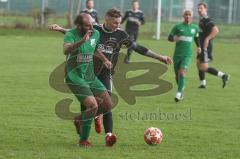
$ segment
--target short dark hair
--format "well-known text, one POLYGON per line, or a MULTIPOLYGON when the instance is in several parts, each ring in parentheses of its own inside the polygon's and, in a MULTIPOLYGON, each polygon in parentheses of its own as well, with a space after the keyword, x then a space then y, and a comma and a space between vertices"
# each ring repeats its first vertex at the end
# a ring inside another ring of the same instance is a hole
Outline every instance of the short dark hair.
POLYGON ((208 6, 205 2, 201 2, 197 5, 200 6, 201 6, 201 5, 205 7, 203 8, 208 8, 208 6))
POLYGON ((107 16, 117 18, 122 17, 121 13, 118 9, 114 8, 110 9, 109 9, 106 14, 107 16))
POLYGON ((86 0, 86 4, 88 4, 89 1, 94 1, 92 0, 86 0))
POLYGON ((140 3, 139 2, 138 0, 137 0, 132 0, 132 4, 136 2, 140 3))
POLYGON ((81 13, 75 18, 74 23, 76 25, 83 25, 83 14, 81 13))

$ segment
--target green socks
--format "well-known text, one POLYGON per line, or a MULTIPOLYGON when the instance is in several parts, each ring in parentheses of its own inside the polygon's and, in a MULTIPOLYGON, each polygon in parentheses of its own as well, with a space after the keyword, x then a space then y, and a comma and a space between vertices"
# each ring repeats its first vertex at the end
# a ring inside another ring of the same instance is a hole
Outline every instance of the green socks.
POLYGON ((185 77, 183 76, 179 76, 178 83, 178 92, 182 92, 184 88, 185 84, 185 77))
POLYGON ((86 111, 83 111, 82 114, 82 133, 80 137, 80 141, 84 141, 88 140, 89 136, 90 136, 91 126, 93 119, 94 118, 90 118, 90 120, 88 116, 87 118, 86 111))

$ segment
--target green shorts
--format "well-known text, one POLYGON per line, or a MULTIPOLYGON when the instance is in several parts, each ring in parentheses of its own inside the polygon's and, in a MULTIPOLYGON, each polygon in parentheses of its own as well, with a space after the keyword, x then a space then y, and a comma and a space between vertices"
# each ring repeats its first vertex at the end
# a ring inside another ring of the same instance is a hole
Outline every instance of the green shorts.
POLYGON ((95 78, 95 79, 90 81, 79 77, 80 76, 71 74, 71 76, 67 76, 66 79, 66 83, 70 89, 77 98, 80 103, 84 103, 82 102, 87 98, 85 97, 92 96, 98 96, 107 90, 100 80, 96 77, 95 78))
POLYGON ((174 65, 174 69, 175 73, 177 73, 179 69, 183 69, 187 70, 188 69, 191 62, 192 58, 191 56, 175 56, 173 57, 174 65))

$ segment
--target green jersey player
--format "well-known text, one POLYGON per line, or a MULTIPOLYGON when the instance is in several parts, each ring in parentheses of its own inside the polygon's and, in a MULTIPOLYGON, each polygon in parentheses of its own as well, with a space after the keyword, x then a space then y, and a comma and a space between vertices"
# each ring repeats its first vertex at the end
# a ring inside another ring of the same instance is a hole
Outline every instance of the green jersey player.
POLYGON ((168 40, 172 42, 176 42, 176 45, 173 57, 174 65, 174 69, 176 77, 176 81, 178 86, 178 90, 175 99, 176 103, 177 102, 184 98, 183 97, 183 92, 185 85, 185 78, 186 72, 191 62, 192 56, 192 44, 195 39, 196 44, 198 48, 198 52, 202 51, 199 47, 198 33, 199 31, 198 26, 192 23, 193 14, 191 10, 185 10, 183 16, 184 20, 185 21, 181 23, 174 26, 168 38, 168 40))
POLYGON ((99 32, 93 28, 90 15, 82 13, 76 17, 75 22, 76 27, 65 34, 64 39, 64 53, 66 56, 66 78, 65 80, 67 85, 77 98, 81 104, 82 104, 86 107, 86 111, 82 112, 80 116, 77 116, 75 120, 78 125, 79 130, 77 130, 80 137, 79 145, 85 147, 92 146, 88 140, 90 132, 91 125, 93 117, 101 113, 105 113, 111 110, 112 104, 111 99, 106 89, 102 83, 98 79, 94 73, 93 56, 96 51, 98 57, 102 60, 107 68, 111 70, 112 64, 97 48, 100 36, 99 32))

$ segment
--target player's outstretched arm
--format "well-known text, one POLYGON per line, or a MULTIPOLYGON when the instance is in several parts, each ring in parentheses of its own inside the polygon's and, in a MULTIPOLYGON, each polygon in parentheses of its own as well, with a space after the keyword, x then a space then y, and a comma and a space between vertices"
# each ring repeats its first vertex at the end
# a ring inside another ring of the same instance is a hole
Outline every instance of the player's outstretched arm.
POLYGON ((156 59, 168 65, 173 63, 171 58, 167 56, 161 55, 160 55, 156 53, 151 50, 148 50, 145 55, 146 56, 156 59))
POLYGON ((53 25, 49 25, 49 27, 48 27, 50 31, 55 31, 60 32, 64 34, 68 31, 70 30, 65 28, 64 28, 60 26, 57 24, 51 24, 53 25))
POLYGON ((166 64, 172 64, 172 59, 170 57, 161 55, 158 54, 149 49, 148 49, 145 47, 138 44, 135 44, 133 48, 134 51, 142 55, 152 58, 156 59, 166 64))

